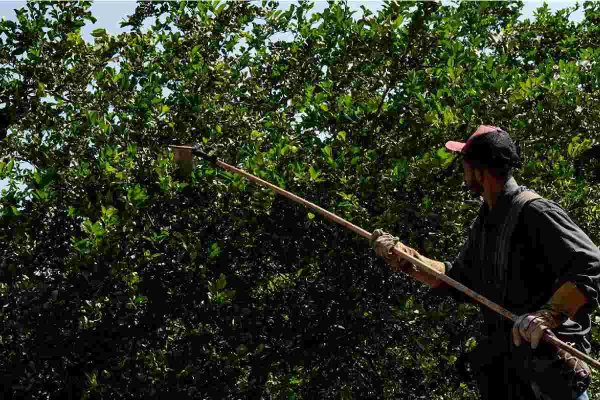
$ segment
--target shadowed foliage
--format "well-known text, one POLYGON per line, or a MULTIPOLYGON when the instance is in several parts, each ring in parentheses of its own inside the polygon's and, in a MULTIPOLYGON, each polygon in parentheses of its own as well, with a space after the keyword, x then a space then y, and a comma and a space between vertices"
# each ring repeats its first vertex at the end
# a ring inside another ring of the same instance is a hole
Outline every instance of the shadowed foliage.
MULTIPOLYGON (((198 161, 190 177, 180 174, 166 145, 200 143, 203 149, 312 201, 369 230, 383 227, 431 258, 450 259, 459 251, 465 229, 478 207, 462 190, 458 163, 442 148, 446 140, 465 137, 481 123, 503 126, 518 143, 525 164, 516 179, 561 204, 597 244, 600 239, 597 141, 600 122, 600 3, 584 3, 581 22, 570 21, 570 10, 538 9, 534 19, 519 19, 522 3, 482 3, 386 2, 377 15, 333 1, 320 13, 303 1, 280 10, 275 2, 140 2, 134 14, 123 20, 129 31, 116 35, 97 28, 90 43, 81 38, 81 27, 94 20, 88 2, 33 2, 18 10, 16 21, 0 21, 0 179, 7 183, 0 197, 0 385, 4 398, 102 399, 149 398, 339 398, 472 399, 478 397, 461 357, 476 345, 477 308, 430 296, 423 286, 391 272, 373 254, 368 242, 241 178, 198 161)), ((598 355, 599 326, 594 322, 594 356, 598 355)))

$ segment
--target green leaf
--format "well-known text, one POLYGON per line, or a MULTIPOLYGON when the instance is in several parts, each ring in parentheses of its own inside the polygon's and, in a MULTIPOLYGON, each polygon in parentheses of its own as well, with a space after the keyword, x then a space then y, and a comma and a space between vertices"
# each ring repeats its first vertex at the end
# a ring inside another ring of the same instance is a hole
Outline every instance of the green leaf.
POLYGON ((312 166, 309 167, 309 173, 312 181, 313 180, 317 180, 321 173, 312 166))
POLYGON ((437 150, 436 154, 441 160, 445 160, 451 157, 451 153, 447 152, 445 148, 441 148, 437 150))
POLYGON ((251 133, 251 138, 255 140, 258 140, 263 138, 264 134, 256 130, 252 130, 251 133))
POLYGON ((571 158, 575 158, 585 151, 591 148, 594 142, 590 139, 582 139, 579 135, 574 137, 573 137, 570 143, 567 148, 567 153, 571 158))
POLYGON ((314 214, 310 212, 309 211, 307 215, 309 220, 313 220, 315 218, 315 214, 314 214))
POLYGON ((36 95, 39 97, 44 97, 45 93, 45 86, 43 83, 39 82, 38 82, 37 86, 36 95))
POLYGON ((217 290, 221 290, 225 288, 227 285, 227 281, 225 275, 222 273, 221 273, 219 278, 216 282, 216 288, 217 290))
POLYGON ((81 254, 85 254, 89 253, 92 247, 91 243, 88 239, 84 239, 78 240, 74 238, 72 238, 72 244, 76 251, 77 251, 81 254))
POLYGON ((400 15, 393 21, 392 26, 393 29, 397 29, 402 23, 404 19, 404 16, 402 15, 400 15))
POLYGON ((96 124, 98 120, 98 113, 94 111, 88 111, 87 113, 87 117, 90 124, 91 125, 96 125, 96 124))
POLYGON ((91 220, 87 219, 82 224, 84 231, 88 233, 92 233, 92 224, 93 224, 91 220))
POLYGON ((107 33, 105 29, 103 28, 96 28, 98 29, 94 29, 91 33, 92 36, 97 38, 100 37, 107 36, 107 33))
POLYGON ((111 207, 105 208, 103 205, 102 210, 102 221, 104 225, 108 227, 117 224, 118 220, 117 212, 117 208, 111 207))
POLYGON ((32 175, 34 182, 38 185, 40 185, 42 181, 42 177, 38 170, 35 170, 32 175))
POLYGON ((79 30, 75 32, 71 32, 67 33, 67 40, 68 42, 72 42, 76 44, 83 42, 83 40, 79 31, 79 30))
POLYGON ((84 230, 89 234, 97 238, 101 238, 103 237, 105 233, 105 229, 104 228, 100 223, 101 222, 96 222, 92 223, 91 220, 86 220, 83 224, 84 230))
POLYGON ((138 184, 129 189, 127 194, 127 198, 131 204, 137 207, 142 207, 148 198, 146 191, 138 184))
POLYGON ((49 196, 49 192, 45 191, 41 189, 37 189, 33 191, 33 195, 35 199, 39 201, 43 201, 47 200, 49 196))
POLYGON ((211 244, 209 252, 209 258, 214 258, 219 256, 221 252, 221 250, 218 244, 218 243, 214 242, 216 243, 211 244))

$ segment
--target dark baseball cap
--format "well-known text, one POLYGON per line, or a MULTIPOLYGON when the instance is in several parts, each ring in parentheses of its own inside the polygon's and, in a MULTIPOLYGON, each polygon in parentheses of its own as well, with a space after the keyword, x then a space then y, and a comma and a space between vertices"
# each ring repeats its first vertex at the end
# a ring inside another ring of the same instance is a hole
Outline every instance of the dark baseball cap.
POLYGON ((498 127, 487 125, 480 125, 476 131, 464 142, 451 141, 447 142, 445 146, 448 150, 461 153, 467 161, 471 162, 478 166, 498 168, 511 167, 516 167, 520 166, 520 158, 515 145, 508 133, 498 127))

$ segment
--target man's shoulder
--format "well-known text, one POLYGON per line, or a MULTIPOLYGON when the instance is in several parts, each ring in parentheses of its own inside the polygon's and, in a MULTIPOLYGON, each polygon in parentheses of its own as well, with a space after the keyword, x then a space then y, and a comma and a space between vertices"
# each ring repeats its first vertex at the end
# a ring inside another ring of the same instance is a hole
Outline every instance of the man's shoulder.
POLYGON ((523 207, 522 214, 525 220, 532 219, 537 219, 544 218, 544 216, 554 215, 558 214, 564 217, 568 217, 568 215, 564 209, 556 202, 552 200, 547 199, 543 197, 540 197, 533 200, 529 201, 527 205, 523 207))
POLYGON ((537 212, 541 212, 555 210, 563 210, 557 202, 553 201, 545 198, 538 194, 538 198, 533 199, 528 202, 527 210, 528 208, 537 212))

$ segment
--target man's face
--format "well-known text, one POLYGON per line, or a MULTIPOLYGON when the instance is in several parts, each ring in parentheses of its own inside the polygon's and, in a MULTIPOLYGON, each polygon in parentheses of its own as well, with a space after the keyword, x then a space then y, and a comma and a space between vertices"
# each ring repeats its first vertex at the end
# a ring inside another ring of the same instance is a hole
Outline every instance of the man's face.
POLYGON ((472 193, 477 196, 481 196, 483 193, 483 186, 481 180, 481 175, 480 171, 476 171, 474 167, 465 160, 463 160, 464 179, 464 183, 466 187, 472 193))

